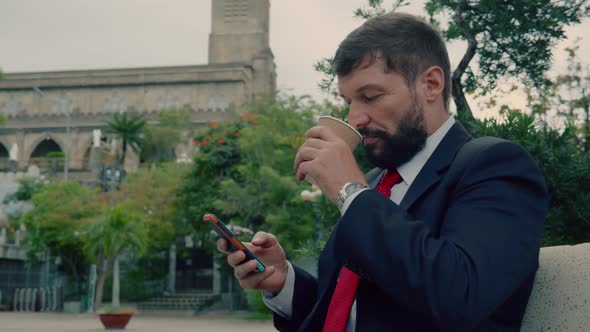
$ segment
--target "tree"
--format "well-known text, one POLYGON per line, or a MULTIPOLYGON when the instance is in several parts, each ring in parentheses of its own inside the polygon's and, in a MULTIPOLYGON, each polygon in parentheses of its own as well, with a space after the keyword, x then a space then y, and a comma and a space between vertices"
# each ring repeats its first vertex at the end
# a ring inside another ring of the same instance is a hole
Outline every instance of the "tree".
POLYGON ((30 201, 35 194, 44 190, 46 186, 44 182, 38 179, 29 177, 24 177, 18 180, 19 184, 17 191, 8 195, 4 198, 3 203, 8 203, 18 201, 30 201))
MULTIPOLYGON (((64 261, 66 271, 74 278, 78 287, 78 294, 82 293, 81 275, 86 271, 86 262, 82 254, 83 240, 80 235, 84 226, 99 214, 101 209, 97 191, 85 187, 74 181, 67 182, 55 182, 50 184, 45 188, 32 195, 32 201, 34 208, 23 216, 23 221, 27 229, 25 242, 29 247, 29 259, 36 263, 39 254, 46 253, 53 257, 58 256, 64 261)), ((33 183, 30 187, 32 192, 38 190, 33 183)))
MULTIPOLYGON (((551 65, 552 49, 556 42, 565 38, 563 27, 577 23, 590 12, 590 7, 586 0, 553 1, 549 0, 535 1, 487 1, 465 0, 428 0, 424 6, 432 24, 442 27, 440 20, 449 18, 445 28, 441 29, 444 37, 449 41, 456 40, 466 40, 467 49, 452 75, 452 93, 458 113, 466 120, 474 117, 464 94, 477 92, 481 95, 487 95, 496 89, 499 81, 508 77, 518 78, 526 85, 541 90, 548 84, 545 74, 551 65), (471 64, 473 59, 477 59, 477 67, 471 64)), ((383 0, 368 0, 369 9, 357 9, 354 16, 366 19, 387 12, 382 8, 383 0)), ((316 64, 315 69, 329 76, 320 82, 320 87, 326 90, 330 88, 334 77, 330 59, 324 59, 316 64)), ((396 10, 407 3, 403 0, 397 0, 392 9, 396 10)))
POLYGON ((102 305, 102 300, 105 282, 107 277, 111 270, 113 271, 113 290, 112 307, 120 307, 119 294, 119 260, 126 253, 130 255, 141 255, 145 250, 147 239, 147 232, 141 217, 126 210, 122 204, 113 208, 108 208, 100 218, 85 227, 83 236, 85 241, 84 248, 87 255, 94 261, 98 262, 98 271, 99 275, 96 293, 95 308, 99 309, 102 305))
POLYGON ((162 111, 158 115, 158 125, 146 125, 145 134, 142 150, 142 160, 147 161, 160 162, 175 161, 175 149, 178 144, 193 136, 193 126, 190 111, 171 109, 162 111))
POLYGON ((244 226, 250 229, 272 232, 281 238, 281 243, 293 258, 298 255, 298 249, 309 240, 315 241, 327 233, 337 219, 338 210, 323 197, 314 204, 301 198, 302 191, 311 188, 308 182, 297 182, 293 168, 293 159, 297 149, 304 141, 304 132, 314 124, 313 114, 329 114, 330 109, 312 102, 306 98, 286 97, 279 96, 274 100, 268 100, 248 105, 248 111, 238 121, 212 125, 209 132, 196 138, 201 150, 196 154, 193 169, 184 182, 180 193, 183 209, 198 233, 205 235, 210 232, 201 219, 205 212, 215 212, 226 222, 244 226))
POLYGON ((126 154, 127 150, 127 146, 130 146, 135 153, 139 155, 143 140, 141 136, 146 123, 142 116, 137 114, 130 116, 125 111, 123 114, 117 113, 113 114, 113 119, 107 122, 107 131, 122 141, 122 153, 118 160, 120 164, 124 164, 126 154))
POLYGON ((483 96, 496 89, 499 80, 508 77, 516 77, 526 85, 541 89, 548 83, 545 74, 551 65, 553 45, 558 41, 565 38, 564 27, 578 22, 590 12, 590 8, 586 0, 552 1, 548 0, 534 1, 484 1, 456 0, 428 0, 425 7, 432 23, 440 26, 439 18, 450 17, 447 27, 441 31, 448 41, 460 39, 467 41, 467 49, 452 76, 452 91, 458 113, 464 113, 466 117, 472 117, 472 113, 464 95, 479 90, 483 96), (477 68, 471 67, 471 61, 477 56, 477 68))
POLYGON ((557 114, 565 118, 566 122, 573 125, 579 129, 579 135, 574 137, 578 140, 579 145, 586 151, 590 151, 590 69, 586 64, 585 68, 579 57, 579 40, 575 42, 573 47, 569 47, 565 49, 568 55, 567 62, 567 73, 558 75, 554 83, 556 99, 554 104, 557 110, 557 114))
POLYGON ((177 191, 185 175, 189 170, 189 165, 168 163, 156 168, 138 171, 127 176, 114 201, 125 201, 125 208, 136 215, 141 216, 148 235, 146 244, 146 248, 157 251, 167 247, 175 241, 177 233, 186 234, 192 230, 183 223, 177 209, 178 201, 177 191))

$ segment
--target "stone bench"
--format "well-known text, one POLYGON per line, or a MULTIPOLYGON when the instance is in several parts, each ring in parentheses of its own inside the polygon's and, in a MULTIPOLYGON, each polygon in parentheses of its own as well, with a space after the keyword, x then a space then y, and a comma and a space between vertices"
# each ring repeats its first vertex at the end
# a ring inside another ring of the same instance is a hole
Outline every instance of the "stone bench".
POLYGON ((525 332, 556 331, 562 332, 575 331, 590 331, 590 242, 573 246, 558 246, 541 248, 540 265, 530 299, 528 303, 522 325, 521 331, 525 332))

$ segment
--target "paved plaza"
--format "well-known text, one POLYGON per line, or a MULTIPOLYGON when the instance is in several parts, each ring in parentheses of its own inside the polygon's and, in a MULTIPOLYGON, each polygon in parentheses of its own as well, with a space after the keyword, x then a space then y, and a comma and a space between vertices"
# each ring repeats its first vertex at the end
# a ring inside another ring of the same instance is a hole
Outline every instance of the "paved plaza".
MULTIPOLYGON (((271 321, 256 321, 237 319, 233 316, 228 314, 205 314, 200 316, 190 317, 152 316, 140 314, 132 318, 125 331, 150 332, 194 332, 203 331, 226 332, 266 332, 275 331, 271 321)), ((86 314, 36 313, 22 313, 0 312, 0 332, 68 332, 105 331, 96 315, 86 314)))

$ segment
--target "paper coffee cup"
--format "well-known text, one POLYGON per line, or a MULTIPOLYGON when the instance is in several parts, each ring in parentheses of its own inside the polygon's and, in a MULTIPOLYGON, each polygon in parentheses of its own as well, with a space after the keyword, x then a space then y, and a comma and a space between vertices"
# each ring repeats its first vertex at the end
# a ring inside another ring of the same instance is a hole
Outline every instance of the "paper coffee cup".
POLYGON ((334 133, 340 138, 344 140, 352 151, 358 146, 362 139, 362 135, 354 128, 347 123, 341 120, 334 117, 328 116, 321 116, 318 121, 318 126, 325 126, 331 128, 334 133))
MULTIPOLYGON (((362 135, 353 127, 347 123, 341 120, 334 117, 328 116, 320 116, 317 125, 322 126, 328 127, 340 138, 348 145, 351 151, 354 151, 362 139, 362 135)), ((316 184, 310 176, 306 176, 304 179, 312 184, 316 184)))

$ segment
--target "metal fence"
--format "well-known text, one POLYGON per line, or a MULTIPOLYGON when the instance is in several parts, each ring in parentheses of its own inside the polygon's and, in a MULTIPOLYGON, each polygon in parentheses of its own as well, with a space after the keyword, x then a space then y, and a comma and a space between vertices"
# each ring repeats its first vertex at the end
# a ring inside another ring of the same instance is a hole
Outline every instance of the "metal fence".
POLYGON ((46 273, 38 268, 15 269, 5 265, 3 271, 0 271, 0 310, 25 311, 59 311, 63 309, 64 285, 63 277, 57 273, 46 273))

